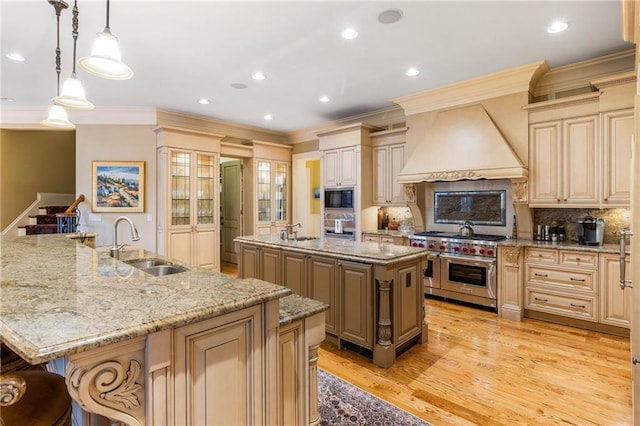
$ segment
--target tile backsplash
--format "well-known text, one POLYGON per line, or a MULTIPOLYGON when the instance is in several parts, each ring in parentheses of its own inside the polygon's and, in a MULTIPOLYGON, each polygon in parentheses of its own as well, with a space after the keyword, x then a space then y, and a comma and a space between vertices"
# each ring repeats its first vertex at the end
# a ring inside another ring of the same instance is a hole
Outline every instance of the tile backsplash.
POLYGON ((539 209, 533 209, 533 214, 534 226, 540 224, 545 225, 564 224, 566 231, 566 240, 570 241, 577 240, 577 220, 585 217, 589 215, 596 218, 604 219, 605 223, 604 244, 615 244, 619 242, 619 230, 625 228, 629 228, 630 224, 630 210, 625 208, 605 209, 539 209))

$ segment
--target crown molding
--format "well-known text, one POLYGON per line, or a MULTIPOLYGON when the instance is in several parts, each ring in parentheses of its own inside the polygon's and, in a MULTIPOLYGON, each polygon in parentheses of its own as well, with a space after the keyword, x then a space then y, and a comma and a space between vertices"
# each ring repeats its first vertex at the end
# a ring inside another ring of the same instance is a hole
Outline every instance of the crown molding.
POLYGON ((403 108, 406 115, 411 115, 479 102, 488 99, 524 92, 530 92, 539 78, 549 69, 545 61, 539 61, 484 76, 402 97, 392 100, 403 108))
MULTIPOLYGON (((155 125, 157 120, 156 115, 156 109, 148 107, 97 107, 92 110, 79 110, 67 109, 70 121, 77 125, 102 125, 106 124, 125 125, 155 125)), ((47 116, 49 107, 19 107, 3 106, 0 115, 0 127, 7 129, 40 129, 44 130, 52 128, 41 125, 41 121, 47 116)))

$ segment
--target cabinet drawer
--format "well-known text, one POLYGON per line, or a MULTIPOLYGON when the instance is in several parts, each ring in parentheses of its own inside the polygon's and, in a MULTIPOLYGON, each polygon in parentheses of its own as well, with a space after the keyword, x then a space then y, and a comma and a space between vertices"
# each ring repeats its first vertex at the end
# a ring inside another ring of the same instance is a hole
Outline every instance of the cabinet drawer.
POLYGON ((365 242, 374 242, 378 243, 380 240, 379 236, 375 234, 363 234, 362 237, 362 241, 365 242))
POLYGON ((597 322, 597 305, 595 295, 590 296, 558 294, 553 292, 537 288, 527 288, 525 296, 525 308, 527 309, 550 313, 585 320, 597 322))
POLYGON ((392 236, 380 236, 380 243, 383 244, 395 244, 396 242, 395 238, 392 236))
POLYGON ((561 250, 559 253, 560 260, 559 262, 561 265, 581 267, 586 268, 596 268, 598 261, 598 257, 597 253, 591 253, 576 251, 569 251, 561 250))
POLYGON ((596 271, 590 270, 582 271, 576 270, 545 267, 534 265, 526 265, 526 279, 527 285, 532 284, 540 284, 555 287, 559 290, 570 291, 574 290, 583 291, 596 292, 597 286, 596 271))
POLYGON ((554 249, 544 249, 528 248, 526 251, 525 262, 546 263, 551 263, 558 264, 558 251, 554 249))

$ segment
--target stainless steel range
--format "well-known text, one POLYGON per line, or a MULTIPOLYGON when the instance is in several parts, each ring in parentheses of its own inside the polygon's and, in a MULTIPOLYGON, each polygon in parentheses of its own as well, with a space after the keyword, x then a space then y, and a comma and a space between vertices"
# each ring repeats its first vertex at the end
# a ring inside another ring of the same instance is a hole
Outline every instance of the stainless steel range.
POLYGON ((429 263, 424 272, 425 294, 463 301, 497 309, 497 295, 496 262, 497 242, 506 237, 498 235, 477 234, 472 236, 462 236, 458 234, 434 231, 429 231, 415 234, 410 237, 410 244, 414 247, 423 247, 431 252, 429 263))

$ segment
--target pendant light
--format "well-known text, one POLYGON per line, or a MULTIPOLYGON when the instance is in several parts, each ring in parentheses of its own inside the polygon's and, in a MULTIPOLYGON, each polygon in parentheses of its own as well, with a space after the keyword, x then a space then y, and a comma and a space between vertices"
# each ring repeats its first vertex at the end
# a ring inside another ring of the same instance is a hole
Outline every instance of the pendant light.
POLYGON ((94 42, 92 46, 91 55, 80 59, 79 64, 84 70, 96 76, 107 79, 120 80, 125 80, 130 79, 133 75, 133 71, 125 64, 121 61, 121 54, 117 39, 110 31, 109 22, 109 0, 107 0, 106 21, 106 26, 102 33, 98 34, 98 38, 94 42))
MULTIPOLYGON (((59 105, 53 104, 49 110, 48 117, 40 123, 46 126, 59 128, 72 129, 76 127, 73 123, 69 122, 67 114, 65 109, 59 105)), ((59 35, 60 31, 60 15, 62 10, 68 8, 68 4, 62 0, 47 0, 53 6, 56 12, 57 20, 57 35, 56 58, 57 88, 57 93, 59 96, 60 88, 60 39, 59 35)))
POLYGON ((53 99, 54 103, 60 105, 76 109, 93 109, 94 105, 86 99, 85 91, 81 81, 77 78, 76 71, 76 51, 78 32, 78 13, 77 0, 74 0, 72 34, 74 42, 73 45, 73 67, 71 75, 64 82, 60 94, 53 99))

